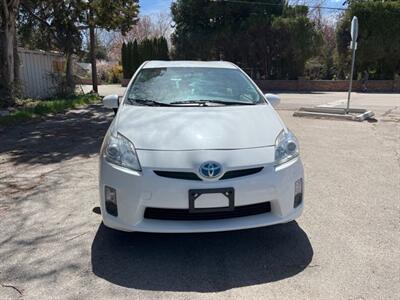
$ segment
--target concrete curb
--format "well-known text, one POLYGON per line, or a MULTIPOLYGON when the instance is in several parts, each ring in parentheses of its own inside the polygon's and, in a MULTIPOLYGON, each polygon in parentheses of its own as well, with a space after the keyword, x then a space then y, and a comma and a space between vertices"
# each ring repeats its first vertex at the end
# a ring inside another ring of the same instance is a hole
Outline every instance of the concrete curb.
POLYGON ((293 116, 298 117, 306 117, 320 119, 332 119, 354 121, 358 121, 360 122, 365 120, 374 116, 374 113, 365 109, 349 109, 349 112, 347 114, 343 108, 319 107, 309 108, 301 107, 298 111, 294 112, 293 116))

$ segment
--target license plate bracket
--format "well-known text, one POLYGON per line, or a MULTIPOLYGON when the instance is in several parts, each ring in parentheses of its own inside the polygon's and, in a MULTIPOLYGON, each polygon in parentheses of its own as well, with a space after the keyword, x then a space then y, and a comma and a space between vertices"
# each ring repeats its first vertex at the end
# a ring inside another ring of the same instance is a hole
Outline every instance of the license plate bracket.
POLYGON ((226 188, 203 189, 193 189, 189 190, 189 213, 195 213, 214 212, 229 211, 233 211, 234 209, 234 188, 230 187, 226 188), (206 194, 219 194, 219 193, 224 195, 224 196, 228 198, 228 202, 229 202, 228 206, 223 207, 201 208, 196 208, 195 206, 195 202, 201 195, 206 194))

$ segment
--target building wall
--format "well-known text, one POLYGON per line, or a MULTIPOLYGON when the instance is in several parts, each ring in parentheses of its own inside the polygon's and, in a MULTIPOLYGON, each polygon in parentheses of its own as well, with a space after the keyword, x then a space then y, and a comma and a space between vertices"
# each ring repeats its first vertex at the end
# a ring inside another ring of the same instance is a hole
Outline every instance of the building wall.
POLYGON ((20 75, 22 91, 23 96, 29 98, 48 98, 54 96, 57 92, 57 88, 59 83, 56 75, 61 73, 64 68, 64 59, 63 55, 58 53, 48 52, 19 48, 18 52, 20 60, 20 75))

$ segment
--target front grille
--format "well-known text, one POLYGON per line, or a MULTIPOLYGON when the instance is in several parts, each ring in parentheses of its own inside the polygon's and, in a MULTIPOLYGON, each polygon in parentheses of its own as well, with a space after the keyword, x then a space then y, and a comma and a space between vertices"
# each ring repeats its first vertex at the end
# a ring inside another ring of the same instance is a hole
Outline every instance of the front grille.
POLYGON ((158 175, 158 176, 170 178, 188 180, 196 180, 200 181, 201 180, 198 176, 197 174, 190 172, 182 172, 164 171, 154 171, 154 173, 158 175))
POLYGON ((270 202, 264 202, 260 203, 236 207, 231 211, 200 212, 190 213, 188 209, 174 209, 156 208, 152 208, 148 207, 145 211, 144 217, 148 219, 169 220, 210 220, 231 218, 248 216, 266 213, 271 211, 271 206, 270 202))
MULTIPOLYGON (((164 171, 159 171, 155 170, 154 173, 162 177, 178 179, 189 180, 195 180, 199 181, 202 180, 196 173, 190 172, 186 172, 164 171)), ((219 180, 233 179, 234 178, 246 176, 258 173, 259 172, 264 168, 262 167, 258 167, 256 168, 242 169, 229 171, 224 174, 219 180)))
POLYGON ((257 167, 259 168, 242 169, 229 171, 224 174, 220 179, 221 180, 230 179, 245 176, 251 175, 259 172, 264 168, 262 167, 257 167))

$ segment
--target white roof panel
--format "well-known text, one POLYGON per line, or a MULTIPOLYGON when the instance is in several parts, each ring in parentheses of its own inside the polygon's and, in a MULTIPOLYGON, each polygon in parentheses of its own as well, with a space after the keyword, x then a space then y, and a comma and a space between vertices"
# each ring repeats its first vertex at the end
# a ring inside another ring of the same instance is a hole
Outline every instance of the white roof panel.
POLYGON ((156 68, 177 67, 193 67, 214 68, 221 68, 236 69, 237 67, 233 64, 229 62, 223 61, 148 61, 143 67, 144 69, 149 68, 156 68))

